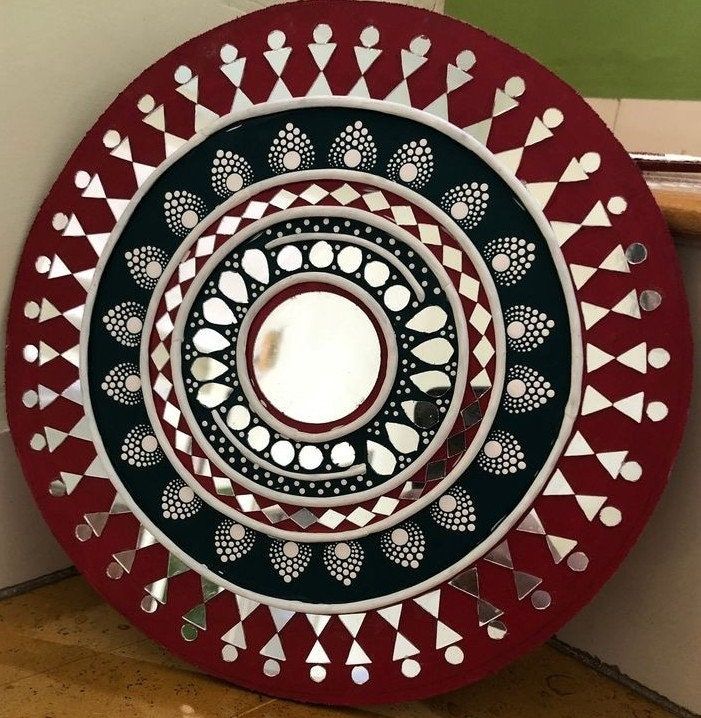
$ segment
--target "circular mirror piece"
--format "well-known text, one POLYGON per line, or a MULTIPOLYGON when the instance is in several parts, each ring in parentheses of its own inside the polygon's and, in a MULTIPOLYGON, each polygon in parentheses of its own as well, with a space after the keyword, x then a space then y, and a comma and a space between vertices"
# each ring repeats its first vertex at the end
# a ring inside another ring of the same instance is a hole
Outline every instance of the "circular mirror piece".
POLYGON ((292 420, 315 424, 337 421, 351 413, 367 400, 378 381, 382 350, 381 340, 366 312, 350 299, 332 292, 320 290, 296 293, 270 309, 254 337, 249 337, 248 341, 253 341, 253 373, 263 398, 292 420))

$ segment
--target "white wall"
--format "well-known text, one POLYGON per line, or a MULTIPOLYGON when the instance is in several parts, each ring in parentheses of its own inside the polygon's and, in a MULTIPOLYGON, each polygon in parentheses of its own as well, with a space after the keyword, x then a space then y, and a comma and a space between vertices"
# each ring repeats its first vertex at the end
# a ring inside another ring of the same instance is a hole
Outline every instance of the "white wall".
MULTIPOLYGON (((241 13, 269 3, 264 0, 60 0, 0 0, 0 58, 2 97, 0 120, 0 191, 2 218, 0 225, 0 330, 4 336, 5 317, 17 258, 34 215, 54 179, 78 141, 112 99, 139 72, 181 42, 241 13)), ((701 711, 701 657, 698 647, 701 634, 701 613, 698 609, 699 580, 701 576, 700 533, 697 508, 701 503, 701 484, 698 480, 699 458, 692 439, 701 431, 701 407, 696 399, 684 449, 665 495, 643 537, 614 578, 585 611, 560 633, 561 638, 600 657, 603 661, 616 664, 627 674, 692 710, 701 711)), ((67 566, 69 562, 44 526, 22 479, 5 422, 3 401, 0 418, 0 587, 12 585, 67 566)), ((681 250, 697 335, 701 326, 701 246, 690 245, 681 250)), ((413 4, 441 9, 443 0, 416 0, 413 4)))

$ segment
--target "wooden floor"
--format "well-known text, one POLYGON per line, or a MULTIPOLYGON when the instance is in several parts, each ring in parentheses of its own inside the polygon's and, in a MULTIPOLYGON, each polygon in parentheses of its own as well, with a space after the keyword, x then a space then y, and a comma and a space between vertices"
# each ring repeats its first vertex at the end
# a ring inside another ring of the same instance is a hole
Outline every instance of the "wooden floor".
POLYGON ((7 718, 231 718, 242 715, 257 718, 281 718, 361 716, 383 716, 395 718, 656 718, 672 715, 623 686, 587 668, 577 660, 546 646, 513 664, 498 675, 470 687, 427 701, 359 709, 335 709, 306 706, 277 700, 245 691, 198 673, 166 653, 132 627, 93 592, 79 576, 8 599, 0 601, 0 716, 7 718))

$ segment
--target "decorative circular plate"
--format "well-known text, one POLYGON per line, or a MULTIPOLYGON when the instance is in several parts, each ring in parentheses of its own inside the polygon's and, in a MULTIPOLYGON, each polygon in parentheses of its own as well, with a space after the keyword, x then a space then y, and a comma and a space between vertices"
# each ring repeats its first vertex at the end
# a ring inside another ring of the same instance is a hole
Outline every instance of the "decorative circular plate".
POLYGON ((659 212, 629 158, 583 100, 535 62, 468 25, 407 7, 339 0, 280 6, 246 16, 184 44, 148 70, 120 95, 81 142, 37 216, 20 263, 10 316, 7 395, 13 436, 32 490, 56 536, 93 585, 135 624, 177 654, 218 676, 262 692, 310 701, 353 704, 417 698, 477 680, 551 635, 603 584, 635 540, 664 485, 685 419, 690 383, 690 332, 674 252, 659 212))

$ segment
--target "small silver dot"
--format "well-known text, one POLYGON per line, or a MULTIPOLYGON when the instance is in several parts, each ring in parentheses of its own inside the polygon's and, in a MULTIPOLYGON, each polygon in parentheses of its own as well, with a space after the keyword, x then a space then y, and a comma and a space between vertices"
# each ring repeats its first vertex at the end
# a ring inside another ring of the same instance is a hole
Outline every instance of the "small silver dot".
POLYGON ((589 564, 589 560, 586 554, 582 552, 574 552, 568 557, 567 562, 568 567, 572 570, 577 572, 581 572, 586 570, 589 564))
POLYGON ((547 591, 541 590, 536 590, 531 596, 531 602, 534 608, 538 610, 542 610, 546 609, 550 606, 552 601, 551 596, 547 591))
POLYGON ((642 309, 646 311, 653 311, 659 307, 662 301, 662 297, 660 293, 655 290, 645 290, 640 294, 639 303, 642 309))
POLYGON ((648 253, 646 246, 644 244, 636 242, 628 246, 625 251, 626 258, 629 264, 636 265, 643 262, 647 259, 648 253))

